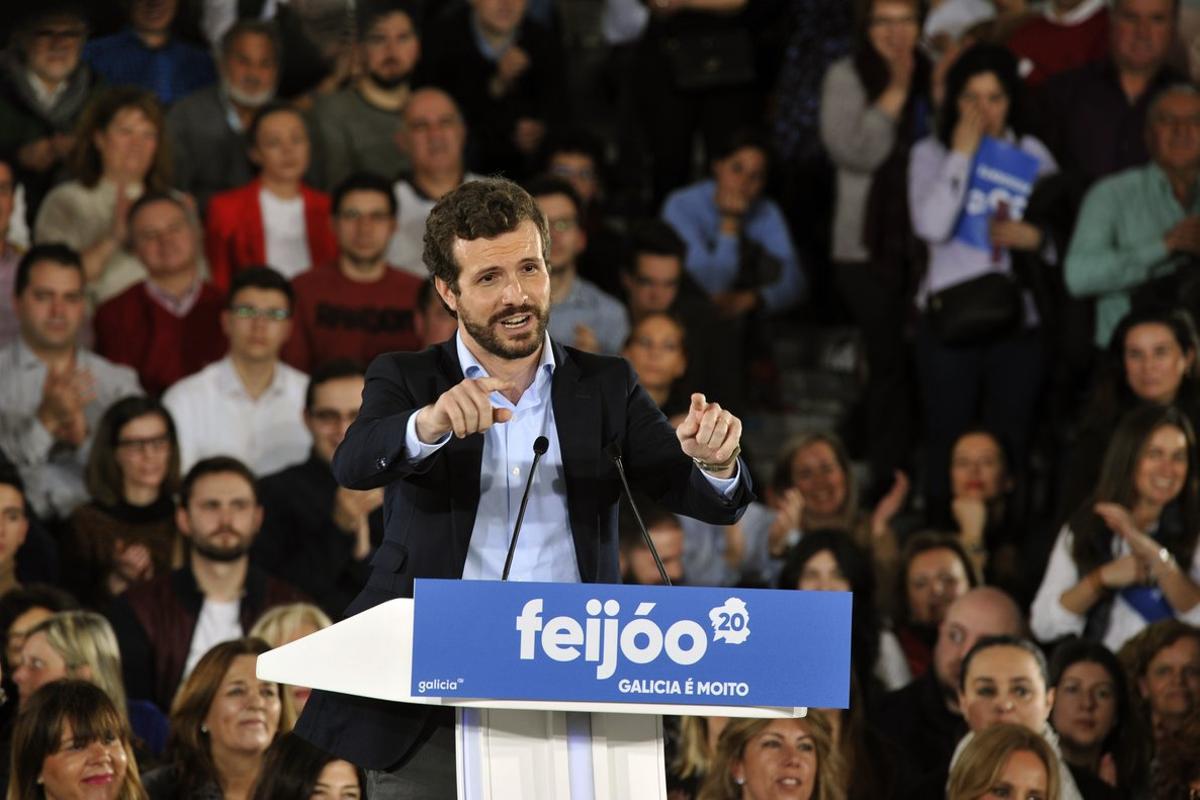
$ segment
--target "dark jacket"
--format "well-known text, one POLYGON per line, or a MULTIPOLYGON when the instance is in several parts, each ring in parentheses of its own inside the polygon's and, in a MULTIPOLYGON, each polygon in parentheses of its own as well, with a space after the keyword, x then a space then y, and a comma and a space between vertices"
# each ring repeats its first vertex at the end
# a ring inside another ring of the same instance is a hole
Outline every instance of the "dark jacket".
MULTIPOLYGON (((411 597, 415 577, 460 578, 463 572, 480 496, 480 474, 483 452, 483 435, 451 440, 428 459, 410 468, 403 448, 408 417, 464 379, 453 339, 418 353, 392 353, 377 357, 368 370, 361 411, 333 458, 334 474, 342 485, 359 490, 385 486, 385 539, 374 557, 367 586, 346 612, 347 617, 397 597, 411 597)), ((732 524, 753 497, 744 463, 741 480, 731 499, 721 497, 682 452, 674 432, 623 359, 592 355, 554 344, 555 368, 551 396, 564 469, 570 529, 582 582, 619 583, 617 517, 620 486, 615 468, 604 452, 614 440, 621 448, 630 482, 675 512, 718 524, 732 524)), ((430 708, 317 691, 310 697, 296 731, 317 746, 368 769, 388 769, 412 752, 431 713, 430 708)))
MULTIPOLYGON (((169 709, 176 690, 180 684, 197 620, 205 600, 188 563, 181 568, 132 588, 116 599, 110 608, 109 617, 117 637, 122 658, 125 686, 129 697, 154 701, 164 711, 169 709)), ((240 608, 240 620, 243 631, 248 632, 260 615, 271 607, 306 600, 304 596, 291 586, 268 575, 258 567, 250 564, 240 608)))
POLYGON ((905 687, 887 694, 881 699, 874 722, 877 728, 896 748, 900 755, 898 760, 905 768, 897 796, 907 797, 933 776, 946 774, 956 745, 968 730, 964 719, 948 709, 932 665, 922 677, 915 679, 905 687))

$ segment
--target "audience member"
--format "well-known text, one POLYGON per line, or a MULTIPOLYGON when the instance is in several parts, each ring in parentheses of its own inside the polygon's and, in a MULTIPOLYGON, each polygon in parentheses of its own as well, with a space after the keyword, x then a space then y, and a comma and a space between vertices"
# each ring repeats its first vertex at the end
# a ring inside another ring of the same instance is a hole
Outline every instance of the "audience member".
POLYGON ((1175 273, 1181 264, 1200 255, 1200 101, 1200 93, 1188 83, 1167 87, 1152 100, 1146 116, 1145 138, 1151 163, 1128 169, 1097 182, 1084 198, 1065 263, 1066 285, 1076 297, 1096 297, 1095 345, 1105 349, 1117 324, 1128 313, 1140 287, 1175 273))
POLYGON ((502 173, 515 180, 529 175, 535 165, 535 156, 548 131, 570 116, 563 47, 553 33, 526 14, 527 0, 472 0, 446 12, 426 29, 422 74, 427 82, 448 92, 461 108, 472 137, 472 168, 486 174, 502 173))
MULTIPOLYGON (((1012 209, 1009 219, 990 219, 987 247, 957 236, 956 227, 967 203, 973 165, 984 138, 1001 141, 1035 159, 1038 179, 1055 172, 1058 167, 1042 143, 1026 133, 1021 84, 1013 54, 996 45, 976 45, 957 58, 947 75, 945 107, 936 133, 918 142, 911 154, 908 189, 914 231, 929 247, 929 265, 916 296, 923 313, 917 328, 916 353, 925 423, 925 468, 927 513, 933 520, 944 520, 949 493, 949 459, 954 440, 972 425, 980 421, 996 434, 1011 457, 1008 471, 1019 478, 1024 472, 1044 368, 1043 343, 1027 289, 1012 286, 1011 322, 960 341, 953 331, 936 324, 931 307, 942 308, 943 291, 998 274, 1013 276, 1012 253, 1043 251, 1044 232, 1012 209)), ((952 304, 947 315, 958 309, 952 304)))
POLYGON ((418 292, 416 306, 414 310, 414 329, 420 341, 420 346, 424 348, 447 341, 457 330, 457 319, 444 304, 435 289, 432 277, 428 277, 422 283, 418 292))
POLYGON ((663 581, 653 554, 643 538, 636 514, 640 512, 666 575, 672 584, 687 582, 685 563, 685 537, 682 519, 640 493, 634 496, 638 511, 634 511, 624 500, 620 505, 618 525, 621 567, 624 582, 645 585, 661 585, 663 581))
POLYGON ((411 93, 413 72, 421 53, 417 13, 413 3, 403 0, 375 0, 357 6, 360 72, 350 85, 317 99, 312 112, 319 158, 317 165, 323 178, 322 186, 331 190, 352 174, 369 171, 393 180, 408 169, 407 153, 397 148, 397 137, 402 125, 402 113, 411 93))
POLYGON ((1079 640, 1068 640, 1055 649, 1050 665, 1050 685, 1056 691, 1050 721, 1058 735, 1063 759, 1074 771, 1087 771, 1115 787, 1126 796, 1134 796, 1145 783, 1150 745, 1131 709, 1126 675, 1117 658, 1101 644, 1079 640))
POLYGON ((945 796, 946 800, 986 800, 990 798, 1017 798, 1021 800, 1057 800, 1061 797, 1058 759, 1051 746, 1041 735, 1021 725, 1010 723, 999 723, 979 733, 963 750, 949 776, 945 796))
POLYGON ((268 749, 264 757, 259 779, 249 800, 357 800, 365 796, 366 782, 365 773, 353 764, 330 755, 291 732, 279 735, 268 749))
POLYGON ((714 716, 664 717, 664 738, 666 765, 666 786, 669 797, 684 800, 693 800, 709 772, 716 752, 719 736, 731 718, 714 716))
POLYGON ((199 800, 212 797, 249 798, 262 771, 264 754, 280 732, 289 732, 293 719, 282 704, 278 684, 260 681, 256 675, 257 656, 268 649, 263 641, 252 638, 238 638, 215 645, 203 655, 171 704, 171 728, 168 746, 169 764, 146 774, 146 788, 150 800, 199 800))
POLYGON ((862 334, 868 370, 865 399, 872 495, 879 495, 896 469, 909 468, 914 434, 914 391, 906 331, 918 264, 905 187, 909 149, 930 125, 930 63, 918 48, 921 7, 917 0, 876 0, 866 4, 856 24, 853 53, 831 64, 820 88, 820 138, 837 173, 831 240, 836 287, 862 334))
POLYGON ((262 479, 258 487, 264 512, 263 525, 252 552, 257 564, 308 594, 331 616, 338 616, 362 589, 369 574, 368 559, 383 538, 383 490, 357 491, 338 486, 330 465, 334 453, 360 409, 364 380, 364 369, 354 362, 333 361, 313 371, 305 396, 304 423, 312 434, 313 445, 308 460, 262 479))
POLYGON ((213 644, 242 636, 266 608, 302 599, 293 588, 271 577, 250 562, 249 551, 261 525, 262 510, 257 498, 254 477, 243 464, 225 456, 200 461, 185 477, 181 486, 177 526, 190 545, 183 567, 131 588, 112 605, 111 617, 123 654, 126 688, 132 697, 153 700, 161 708, 168 708, 178 686, 213 644))
POLYGON ((17 338, 20 330, 14 306, 14 285, 17 266, 23 251, 8 240, 11 218, 13 217, 15 197, 17 186, 12 160, 0 155, 0 347, 6 346, 17 338))
POLYGON ((997 635, 1021 635, 1025 626, 1020 610, 1008 594, 991 587, 978 587, 964 594, 949 606, 940 625, 931 668, 904 688, 884 696, 875 714, 875 723, 900 751, 902 760, 908 767, 906 780, 910 789, 930 776, 946 770, 956 745, 968 729, 959 702, 958 689, 963 659, 980 638, 997 635))
POLYGON ((35 220, 34 239, 40 243, 64 243, 81 253, 89 299, 94 305, 107 300, 145 277, 145 269, 128 248, 127 212, 135 200, 145 191, 166 191, 169 187, 170 162, 167 143, 163 139, 163 120, 160 106, 151 94, 129 87, 115 87, 100 93, 86 108, 79 122, 70 163, 73 180, 56 186, 45 198, 35 220))
POLYGON ((1200 789, 1200 718, 1193 717, 1180 731, 1179 735, 1163 741, 1155 761, 1152 782, 1153 796, 1165 800, 1191 800, 1200 789))
POLYGON ((144 747, 150 757, 160 757, 166 745, 168 726, 166 716, 148 701, 127 699, 122 679, 121 657, 114 632, 105 617, 90 611, 68 611, 54 614, 31 629, 22 648, 21 663, 12 676, 18 688, 21 705, 25 705, 35 692, 48 683, 65 679, 85 680, 100 687, 114 704, 122 718, 131 728, 138 745, 144 747))
POLYGON ((1024 543, 1024 528, 1017 520, 1015 479, 1010 473, 1003 445, 995 434, 983 428, 967 429, 955 441, 950 454, 951 513, 957 527, 959 538, 972 561, 976 573, 985 578, 986 583, 1000 586, 1015 594, 1024 587, 1025 580, 1023 566, 1020 562, 1024 543))
POLYGON ((683 390, 680 381, 687 369, 688 359, 685 347, 686 333, 682 324, 676 317, 664 312, 654 312, 642 317, 633 327, 626 341, 622 354, 633 368, 641 385, 668 418, 674 418, 687 413, 690 395, 683 390))
POLYGON ((1200 375, 1197 371, 1196 359, 1200 342, 1191 316, 1182 310, 1159 307, 1149 307, 1127 314, 1117 325, 1107 349, 1107 356, 1078 425, 1078 430, 1057 485, 1057 519, 1064 519, 1078 508, 1095 486, 1106 449, 1120 420, 1129 410, 1145 404, 1174 405, 1184 413, 1195 428, 1200 422, 1200 375))
POLYGON ((621 351, 629 331, 629 321, 623 305, 577 272, 578 259, 588 247, 587 235, 582 226, 583 205, 572 186, 563 179, 548 176, 535 179, 525 186, 548 221, 551 237, 549 262, 552 312, 547 330, 555 341, 586 351, 614 355, 621 351))
POLYGON ((1108 57, 1110 36, 1108 7, 1104 0, 1052 0, 1037 14, 1033 15, 1007 38, 1007 46, 1019 58, 1021 75, 1029 88, 1036 88, 1055 75, 1090 63, 1103 61, 1108 57))
POLYGON ((17 554, 24 544, 30 528, 29 515, 26 506, 23 483, 17 473, 9 467, 0 468, 0 596, 20 587, 20 583, 17 574, 17 554))
POLYGON ((163 105, 170 105, 176 100, 215 82, 217 76, 211 58, 205 49, 181 40, 172 30, 179 7, 178 0, 126 0, 128 27, 117 33, 89 41, 84 49, 84 56, 90 65, 106 82, 116 85, 131 85, 154 93, 163 105))
POLYGON ((1200 628, 1167 618, 1149 625, 1138 635, 1128 641, 1118 654, 1130 683, 1135 689, 1135 708, 1143 724, 1143 729, 1151 731, 1155 747, 1177 736, 1189 720, 1194 720, 1200 707, 1200 628))
POLYGON ((303 460, 312 441, 307 431, 299 424, 307 376, 279 360, 279 353, 290 332, 294 295, 289 281, 273 269, 258 266, 235 274, 221 323, 230 344, 226 357, 177 383, 164 394, 163 402, 176 422, 182 463, 185 470, 201 458, 214 455, 233 455, 245 461, 257 474, 264 475, 303 460))
MULTIPOLYGON (((251 637, 260 638, 273 648, 290 643, 333 624, 330 618, 320 608, 310 603, 298 602, 273 607, 262 614, 249 633, 251 637)), ((292 686, 284 687, 284 703, 290 702, 292 709, 298 717, 306 704, 312 690, 308 687, 292 686)))
POLYGON ((80 59, 88 32, 87 18, 83 3, 76 0, 49 0, 23 9, 21 18, 11 33, 9 48, 0 67, 0 151, 15 174, 8 177, 24 187, 28 222, 32 223, 43 198, 53 185, 75 145, 74 129, 80 116, 96 90, 96 77, 80 59))
POLYGON ((414 322, 414 311, 421 281, 407 272, 391 267, 384 257, 396 224, 397 205, 390 181, 372 173, 358 173, 341 182, 333 193, 333 221, 339 252, 336 263, 321 265, 297 277, 292 285, 296 294, 293 330, 281 354, 284 361, 306 373, 329 360, 349 358, 367 364, 379 354, 392 351, 420 349, 414 322))
POLYGON ((176 382, 221 358, 227 346, 220 322, 225 297, 203 277, 200 228, 191 207, 177 194, 151 192, 142 195, 129 209, 126 222, 132 250, 145 270, 146 277, 100 305, 94 318, 96 352, 114 362, 135 368, 146 391, 156 397, 176 382))
POLYGON ((797 795, 819 800, 844 800, 848 778, 828 722, 821 715, 811 714, 803 718, 766 720, 760 719, 731 719, 721 732, 711 770, 700 791, 699 800, 765 800, 774 796, 781 772, 793 780, 797 795))
POLYGON ((425 221, 434 204, 444 195, 464 182, 477 179, 481 176, 465 171, 464 152, 467 131, 462 114, 451 96, 439 88, 427 87, 413 92, 404 108, 403 125, 398 136, 398 146, 409 156, 412 174, 397 180, 394 190, 398 205, 396 230, 389 245, 386 257, 387 262, 422 278, 428 275, 423 260, 425 221))
POLYGON ((21 652, 28 632, 39 623, 59 612, 77 609, 80 605, 70 594, 54 585, 46 584, 29 584, 0 595, 0 631, 4 636, 3 665, 2 673, 7 685, 11 682, 12 674, 21 662, 21 652))
POLYGON ((1144 406, 1127 413, 1112 438, 1094 490, 1060 531, 1031 611, 1032 632, 1044 642, 1072 633, 1101 641, 1114 652, 1149 623, 1174 616, 1192 624, 1200 622, 1200 552, 1200 478, 1196 457, 1196 441, 1190 422, 1174 407, 1144 406))
POLYGON ((238 20, 220 38, 218 52, 219 83, 193 92, 172 105, 166 116, 166 129, 171 142, 174 167, 174 185, 194 198, 200 211, 207 209, 212 195, 249 183, 254 177, 253 166, 247 155, 244 136, 258 110, 274 99, 279 77, 280 45, 276 30, 268 23, 257 20, 238 20))
POLYGON ((224 290, 238 272, 259 264, 268 264, 290 279, 314 266, 329 264, 336 258, 337 245, 330 222, 330 200, 328 195, 308 186, 302 179, 310 164, 310 139, 303 116, 291 106, 276 102, 265 105, 257 112, 246 133, 250 157, 259 170, 257 177, 244 186, 219 193, 212 197, 206 216, 205 245, 213 282, 224 290))
POLYGON ((37 245, 20 259, 14 286, 17 313, 21 330, 19 338, 0 351, 0 447, 20 470, 26 484, 28 504, 42 517, 64 518, 86 498, 82 476, 93 431, 103 411, 115 400, 141 391, 133 370, 113 364, 76 344, 84 315, 84 269, 78 254, 63 244, 37 245))
POLYGON ((905 543, 896 588, 896 597, 891 608, 893 626, 913 677, 921 677, 930 666, 939 628, 949 606, 958 598, 979 584, 978 575, 959 538, 953 535, 925 532, 912 535, 905 543))
POLYGON ((840 530, 817 530, 806 533, 797 546, 791 550, 779 578, 779 588, 809 591, 833 591, 852 592, 854 597, 851 633, 852 644, 851 649, 856 681, 862 693, 861 701, 869 702, 875 696, 877 688, 890 691, 899 689, 909 683, 912 677, 895 635, 881 624, 876 606, 876 588, 871 566, 864 552, 840 530))
POLYGON ((67 550, 67 582, 89 606, 101 608, 129 587, 166 573, 182 564, 182 543, 175 525, 176 510, 174 497, 180 481, 179 451, 174 422, 164 407, 156 400, 139 396, 125 398, 111 405, 100 420, 88 460, 86 483, 91 501, 77 508, 70 518, 71 536, 67 550))
POLYGON ((50 683, 32 696, 19 715, 12 737, 11 774, 7 796, 15 800, 65 800, 87 796, 96 800, 144 800, 147 796, 139 778, 129 727, 113 700, 99 687, 89 681, 66 680, 50 683), (96 775, 106 776, 104 780, 95 780, 96 775))

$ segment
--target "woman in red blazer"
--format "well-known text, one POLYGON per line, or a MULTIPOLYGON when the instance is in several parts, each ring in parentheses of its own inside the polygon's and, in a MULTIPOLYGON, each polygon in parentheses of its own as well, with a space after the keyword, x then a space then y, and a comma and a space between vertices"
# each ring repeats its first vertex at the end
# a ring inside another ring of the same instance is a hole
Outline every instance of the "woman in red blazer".
POLYGON ((233 273, 250 266, 269 265, 290 278, 313 266, 334 262, 337 249, 331 222, 331 203, 328 195, 303 184, 302 177, 308 168, 310 159, 310 141, 304 121, 299 112, 284 104, 271 104, 262 109, 251 124, 247 134, 251 158, 259 167, 259 176, 247 185, 212 196, 207 212, 205 246, 213 283, 222 290, 227 289, 233 273))

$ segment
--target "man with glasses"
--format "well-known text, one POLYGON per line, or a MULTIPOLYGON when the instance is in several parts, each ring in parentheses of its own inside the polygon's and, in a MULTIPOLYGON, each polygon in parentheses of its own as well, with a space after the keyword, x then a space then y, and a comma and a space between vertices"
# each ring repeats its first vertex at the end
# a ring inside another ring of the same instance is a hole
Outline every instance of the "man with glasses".
POLYGON ((27 219, 32 223, 42 199, 52 186, 74 144, 73 131, 83 109, 94 95, 97 82, 93 72, 80 60, 88 30, 82 3, 63 0, 29 4, 11 38, 11 56, 0 63, 0 153, 15 155, 16 181, 25 187, 27 219))
POLYGON ((338 486, 331 469, 332 456, 359 412, 364 384, 364 367, 350 360, 338 360, 320 366, 312 373, 305 399, 304 423, 312 435, 313 445, 308 460, 262 479, 259 489, 265 520, 252 552, 257 564, 310 595, 332 617, 338 618, 362 588, 369 574, 368 559, 383 537, 382 490, 357 491, 338 486))
POLYGON ((18 264, 14 284, 15 306, 20 328, 19 338, 0 350, 0 448, 19 470, 26 484, 26 500, 39 516, 65 518, 87 498, 83 477, 92 435, 102 414, 111 403, 126 396, 142 394, 135 372, 127 367, 117 365, 77 345, 77 337, 85 315, 83 268, 78 253, 63 244, 42 244, 29 249, 18 264))
POLYGON ((582 225, 582 204, 572 185, 562 178, 547 176, 532 180, 526 187, 548 220, 551 240, 549 265, 552 313, 548 328, 550 334, 555 340, 588 352, 616 355, 622 350, 629 331, 628 316, 620 302, 577 273, 577 260, 587 248, 587 236, 582 225))
POLYGON ((308 376, 278 360, 280 351, 291 331, 293 290, 286 278, 270 267, 255 267, 235 273, 220 323, 230 344, 227 356, 173 385, 162 398, 176 423, 182 466, 185 470, 202 458, 215 455, 233 455, 247 464, 258 475, 268 474, 305 459, 312 441, 309 432, 299 423, 308 376))
POLYGON ((388 243, 396 227, 397 202, 389 181, 373 173, 358 173, 339 184, 332 197, 334 233, 340 250, 336 264, 324 265, 297 276, 294 282, 295 304, 293 332, 281 355, 288 364, 306 372, 328 361, 345 357, 367 365, 380 353, 421 349, 413 317, 421 282, 416 276, 391 267, 385 258, 388 243))
POLYGON ((179 195, 168 193, 146 193, 133 204, 127 216, 132 249, 145 268, 148 277, 100 305, 94 320, 96 351, 112 361, 134 367, 148 393, 157 396, 179 380, 221 358, 227 348, 220 321, 224 300, 219 290, 202 279, 199 257, 201 236, 194 216, 179 195))

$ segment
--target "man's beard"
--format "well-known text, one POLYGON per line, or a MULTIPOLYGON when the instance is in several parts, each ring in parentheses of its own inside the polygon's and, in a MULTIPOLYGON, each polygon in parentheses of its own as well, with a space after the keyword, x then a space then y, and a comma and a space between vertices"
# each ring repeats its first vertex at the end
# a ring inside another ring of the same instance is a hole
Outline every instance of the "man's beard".
POLYGON ((370 81, 375 84, 378 88, 385 90, 395 90, 409 81, 411 74, 411 70, 390 76, 385 76, 375 71, 369 71, 367 75, 370 81))
POLYGON ((223 79, 222 83, 225 93, 233 103, 247 109, 259 109, 274 99, 275 93, 274 87, 269 87, 253 94, 245 92, 223 79))
POLYGON ((342 251, 342 255, 354 268, 364 269, 373 267, 379 263, 385 257, 386 251, 386 247, 377 252, 364 256, 354 254, 348 249, 342 251))
POLYGON ((522 306, 508 308, 494 314, 485 325, 466 316, 460 306, 458 312, 459 318, 466 330, 477 343, 490 353, 499 357, 511 360, 517 360, 531 355, 537 351, 544 341, 548 317, 546 312, 532 305, 527 304, 522 306), (521 314, 528 313, 534 317, 536 324, 532 335, 525 340, 512 342, 502 339, 495 329, 500 320, 521 314))
MULTIPOLYGON (((226 563, 239 560, 248 553, 254 537, 244 537, 238 534, 239 538, 237 544, 225 547, 211 544, 206 540, 201 540, 195 537, 191 537, 191 547, 198 554, 212 561, 226 563)), ((217 531, 217 535, 227 531, 237 533, 231 529, 225 528, 217 531)))

